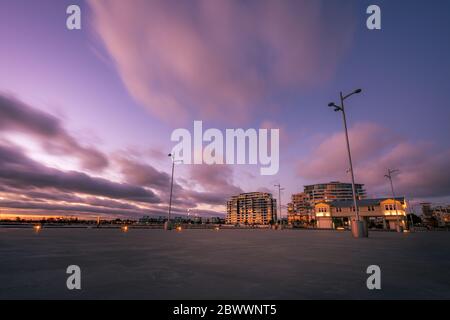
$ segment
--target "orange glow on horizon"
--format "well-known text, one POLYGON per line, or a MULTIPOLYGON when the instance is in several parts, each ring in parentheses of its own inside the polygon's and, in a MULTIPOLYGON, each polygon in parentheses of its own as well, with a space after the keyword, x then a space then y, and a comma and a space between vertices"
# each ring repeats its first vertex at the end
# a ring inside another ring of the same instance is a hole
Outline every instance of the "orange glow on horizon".
MULTIPOLYGON (((4 213, 0 213, 0 220, 15 220, 18 218, 22 220, 35 220, 60 219, 67 220, 71 219, 88 220, 96 221, 97 220, 97 216, 87 216, 89 215, 84 216, 80 215, 72 216, 54 215, 36 214, 16 214, 4 213)), ((115 217, 105 217, 107 216, 100 218, 103 220, 111 219, 115 219, 115 217)))
POLYGON ((11 214, 7 214, 4 213, 0 214, 0 219, 15 220, 18 218, 25 220, 39 220, 52 218, 55 219, 69 219, 70 217, 61 216, 43 215, 37 215, 11 214))

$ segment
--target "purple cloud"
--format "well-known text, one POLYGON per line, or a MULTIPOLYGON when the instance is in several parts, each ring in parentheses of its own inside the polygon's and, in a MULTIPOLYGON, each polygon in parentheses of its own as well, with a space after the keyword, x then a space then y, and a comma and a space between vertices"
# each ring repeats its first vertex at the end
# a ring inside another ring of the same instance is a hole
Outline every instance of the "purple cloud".
POLYGON ((146 186, 160 190, 168 189, 170 186, 170 175, 164 172, 156 170, 155 168, 148 164, 138 162, 125 157, 118 157, 116 160, 119 166, 121 172, 129 183, 137 185, 146 186))
POLYGON ((147 203, 157 203, 161 200, 151 191, 138 186, 122 183, 117 183, 101 178, 92 177, 84 173, 73 171, 64 172, 59 170, 42 165, 29 158, 20 150, 10 145, 0 145, 0 180, 2 184, 18 188, 18 187, 27 188, 31 187, 42 188, 54 188, 61 191, 74 192, 127 200, 136 201, 147 203))
POLYGON ((262 0, 252 1, 224 0, 220 1, 198 0, 188 2, 167 0, 156 1, 134 1, 131 6, 123 1, 89 1, 95 17, 94 27, 114 63, 121 78, 132 97, 158 117, 171 122, 200 116, 204 119, 226 119, 230 121, 244 121, 252 114, 265 108, 266 98, 281 92, 292 91, 326 82, 334 75, 337 63, 352 40, 353 20, 349 4, 298 0, 278 1, 262 0), (335 27, 335 18, 338 17, 340 28, 335 27), (226 116, 233 113, 232 118, 226 116))
MULTIPOLYGON (((369 193, 377 195, 390 195, 390 189, 388 182, 384 176, 388 168, 394 168, 400 170, 395 179, 396 188, 398 193, 411 197, 433 197, 450 196, 450 149, 439 149, 431 143, 420 142, 413 143, 397 135, 387 128, 371 123, 358 123, 349 130, 355 174, 357 182, 366 184, 369 193)), ((300 177, 315 182, 321 181, 339 180, 350 181, 350 176, 346 171, 348 167, 348 160, 346 150, 344 133, 337 133, 325 139, 305 158, 298 162, 298 173, 300 177)))
MULTIPOLYGON (((203 191, 198 191, 185 187, 174 181, 173 198, 173 203, 186 209, 200 204, 219 205, 225 205, 227 197, 233 194, 241 193, 242 189, 232 184, 232 168, 228 166, 212 165, 195 165, 190 168, 190 182, 193 186, 199 186, 203 191)), ((156 191, 165 202, 169 202, 170 180, 170 175, 164 172, 156 170, 153 166, 123 156, 115 158, 126 181, 132 184, 146 186, 156 191)))
POLYGON ((193 182, 205 190, 212 192, 217 192, 221 193, 223 199, 222 204, 225 203, 227 196, 238 194, 243 192, 241 188, 233 184, 233 170, 231 166, 227 165, 203 165, 194 165, 190 170, 190 177, 192 182, 193 182))
POLYGON ((75 138, 67 132, 59 119, 49 114, 32 107, 17 99, 11 96, 0 93, 0 131, 9 132, 24 132, 39 140, 41 144, 49 153, 59 155, 69 154, 78 158, 84 168, 92 170, 97 170, 105 168, 109 163, 105 155, 93 148, 86 147, 79 144, 75 138))

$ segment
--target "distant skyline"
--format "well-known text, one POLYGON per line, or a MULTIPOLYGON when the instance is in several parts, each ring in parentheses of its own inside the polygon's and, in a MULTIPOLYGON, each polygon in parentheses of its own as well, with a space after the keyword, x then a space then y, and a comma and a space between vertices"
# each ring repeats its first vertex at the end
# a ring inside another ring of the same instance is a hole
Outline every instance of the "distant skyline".
POLYGON ((241 192, 270 191, 278 199, 275 184, 282 184, 282 205, 289 203, 291 194, 303 191, 303 185, 334 181, 349 182, 341 116, 326 105, 338 99, 339 91, 348 92, 361 87, 362 93, 349 99, 346 105, 356 182, 364 184, 369 197, 391 196, 388 181, 383 177, 387 168, 400 169, 394 180, 397 192, 414 202, 450 203, 450 62, 449 58, 450 3, 444 0, 428 1, 286 1, 126 1, 5 0, 0 3, 0 68, 3 72, 0 77, 0 215, 112 216, 133 218, 151 214, 166 215, 169 195, 171 161, 167 156, 174 144, 169 137, 175 128, 193 128, 193 120, 202 120, 205 128, 280 128, 280 172, 273 176, 260 176, 258 165, 177 165, 175 169, 174 214, 186 214, 189 208, 202 215, 224 214, 226 199, 241 192), (66 7, 77 3, 82 9, 82 30, 66 30, 66 7), (366 29, 366 8, 372 4, 380 5, 382 12, 382 30, 366 29))

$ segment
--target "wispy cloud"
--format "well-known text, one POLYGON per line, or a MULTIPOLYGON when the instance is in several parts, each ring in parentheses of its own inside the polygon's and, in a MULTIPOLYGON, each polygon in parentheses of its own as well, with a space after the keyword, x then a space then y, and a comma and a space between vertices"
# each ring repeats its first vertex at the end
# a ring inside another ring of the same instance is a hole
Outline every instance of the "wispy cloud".
POLYGON ((233 118, 227 117, 227 121, 243 121, 254 112, 262 111, 268 105, 266 99, 272 95, 321 84, 333 76, 338 61, 351 41, 353 21, 349 4, 299 0, 291 1, 241 1, 231 0, 211 1, 207 0, 183 1, 134 1, 132 6, 120 0, 107 2, 89 1, 95 17, 95 29, 115 64, 123 82, 132 96, 159 118, 172 122, 200 116, 204 119, 220 119, 232 113, 233 118), (340 21, 340 28, 335 28, 333 19, 340 21))
POLYGON ((29 138, 33 138, 38 140, 48 153, 56 155, 70 155, 76 157, 84 168, 92 170, 99 170, 104 168, 109 164, 106 156, 96 149, 84 146, 79 143, 76 138, 69 133, 63 126, 60 119, 54 116, 39 110, 26 104, 13 96, 0 93, 0 132, 23 132, 27 134, 29 138))
POLYGON ((26 189, 31 187, 40 188, 53 188, 64 191, 75 192, 128 200, 153 203, 160 202, 154 193, 141 187, 128 184, 118 183, 113 182, 106 179, 93 177, 81 172, 72 171, 64 172, 38 163, 28 157, 21 151, 15 147, 2 144, 0 147, 0 179, 3 184, 26 189))
MULTIPOLYGON (((35 139, 42 143, 45 151, 59 157, 65 157, 67 153, 82 161, 85 165, 79 170, 69 170, 57 169, 30 156, 31 151, 7 139, 0 140, 0 206, 8 211, 32 213, 38 212, 76 214, 82 215, 91 214, 98 214, 126 216, 137 216, 147 214, 164 214, 167 210, 170 186, 170 175, 146 162, 146 157, 141 157, 141 152, 116 152, 109 156, 92 147, 84 147, 65 129, 61 120, 48 113, 41 111, 10 96, 0 95, 0 132, 6 133, 17 132, 23 133, 26 139, 35 139), (108 164, 108 176, 102 176, 102 169, 108 164), (53 152, 56 147, 65 150, 62 154, 53 152), (89 172, 96 168, 96 177, 89 172), (111 176, 119 177, 118 181, 111 180, 111 176)), ((193 184, 201 184, 203 188, 192 189, 174 181, 173 213, 186 214, 187 208, 195 208, 206 214, 221 214, 223 210, 213 211, 210 206, 223 206, 229 193, 242 191, 231 183, 232 168, 204 166, 192 169, 191 176, 193 184)), ((153 157, 153 151, 148 155, 153 157)))

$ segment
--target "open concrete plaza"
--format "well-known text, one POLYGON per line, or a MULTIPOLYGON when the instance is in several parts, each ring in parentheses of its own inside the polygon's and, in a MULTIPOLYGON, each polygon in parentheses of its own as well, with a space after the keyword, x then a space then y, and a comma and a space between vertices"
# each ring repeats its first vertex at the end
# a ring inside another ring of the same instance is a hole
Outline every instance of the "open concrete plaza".
POLYGON ((310 230, 192 230, 175 231, 131 229, 124 233, 119 229, 42 229, 39 233, 31 229, 0 228, 0 299, 28 298, 33 299, 230 299, 407 299, 423 298, 428 299, 450 298, 450 232, 419 232, 415 233, 371 232, 368 239, 353 239, 349 232, 310 230), (66 268, 70 265, 78 265, 81 269, 81 290, 68 290, 66 286, 66 268), (378 265, 381 269, 381 290, 367 290, 366 281, 369 276, 366 272, 368 265, 378 265))

